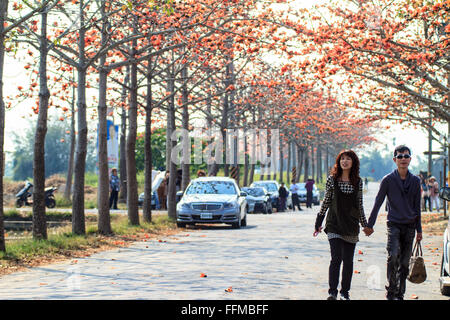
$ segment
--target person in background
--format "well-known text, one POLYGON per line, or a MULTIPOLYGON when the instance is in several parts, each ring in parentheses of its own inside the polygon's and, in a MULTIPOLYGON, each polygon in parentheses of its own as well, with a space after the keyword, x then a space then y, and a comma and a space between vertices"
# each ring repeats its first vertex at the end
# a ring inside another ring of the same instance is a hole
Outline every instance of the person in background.
POLYGON ((284 212, 286 208, 286 201, 288 196, 288 192, 285 187, 284 184, 284 182, 281 182, 281 185, 278 191, 279 197, 279 206, 278 211, 280 212, 284 212))
POLYGON ((421 181, 422 199, 422 210, 426 211, 427 209, 427 203, 430 213, 432 210, 430 195, 430 192, 427 179, 422 179, 421 181))
POLYGON ((292 209, 294 212, 297 205, 299 211, 303 211, 301 208, 299 199, 298 194, 299 187, 298 186, 295 182, 295 180, 293 180, 292 179, 291 184, 289 191, 291 192, 292 198, 292 209))
POLYGON ((368 233, 373 233, 373 227, 376 221, 379 210, 386 197, 389 204, 387 218, 387 271, 386 300, 403 300, 406 288, 406 281, 409 271, 409 265, 415 234, 417 230, 416 241, 420 242, 422 238, 421 211, 420 201, 421 193, 420 179, 408 170, 411 160, 411 151, 405 144, 395 147, 393 160, 398 168, 382 178, 373 208, 368 221, 368 233))
POLYGON ((157 191, 158 196, 161 210, 167 210, 167 199, 168 185, 170 173, 171 172, 167 171, 165 172, 165 176, 159 187, 157 191))
POLYGON ((431 176, 429 179, 430 184, 429 182, 430 188, 429 187, 430 195, 430 211, 432 211, 432 209, 436 209, 439 213, 440 208, 439 191, 439 185, 434 176, 431 176))
POLYGON ((205 171, 200 169, 200 170, 197 171, 197 177, 206 177, 206 175, 205 171))
POLYGON ((313 187, 315 182, 312 178, 310 178, 306 181, 305 185, 306 193, 306 207, 308 208, 312 208, 313 191, 313 187))
POLYGON ((359 160, 356 154, 351 150, 345 150, 340 152, 336 159, 335 164, 330 175, 327 179, 325 196, 320 211, 317 215, 315 225, 315 230, 313 235, 315 238, 322 229, 322 223, 326 215, 326 223, 324 231, 327 235, 330 247, 331 255, 331 259, 329 269, 329 296, 327 300, 335 300, 337 299, 340 270, 342 265, 342 275, 340 295, 340 300, 350 300, 349 293, 352 278, 354 253, 360 230, 359 223, 364 228, 364 232, 368 235, 367 224, 363 206, 363 182, 359 175, 359 160))
POLYGON ((116 210, 118 209, 117 204, 118 199, 118 195, 120 188, 120 182, 119 178, 117 174, 117 170, 118 169, 114 168, 111 170, 110 183, 110 209, 112 206, 112 209, 116 210))

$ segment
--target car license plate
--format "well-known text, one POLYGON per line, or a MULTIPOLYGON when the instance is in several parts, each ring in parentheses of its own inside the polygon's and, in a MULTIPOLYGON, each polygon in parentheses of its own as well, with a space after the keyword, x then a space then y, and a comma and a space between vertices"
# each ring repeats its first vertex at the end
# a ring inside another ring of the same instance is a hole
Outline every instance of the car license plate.
POLYGON ((201 219, 212 219, 212 213, 201 213, 201 216, 200 214, 201 219))

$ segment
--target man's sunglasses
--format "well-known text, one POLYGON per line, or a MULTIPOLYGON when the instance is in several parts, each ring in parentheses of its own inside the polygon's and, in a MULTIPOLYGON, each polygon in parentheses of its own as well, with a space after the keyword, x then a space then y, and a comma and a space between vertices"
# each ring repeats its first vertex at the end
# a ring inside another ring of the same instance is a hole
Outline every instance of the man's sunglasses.
POLYGON ((397 159, 408 159, 412 157, 408 154, 399 154, 394 157, 397 159))

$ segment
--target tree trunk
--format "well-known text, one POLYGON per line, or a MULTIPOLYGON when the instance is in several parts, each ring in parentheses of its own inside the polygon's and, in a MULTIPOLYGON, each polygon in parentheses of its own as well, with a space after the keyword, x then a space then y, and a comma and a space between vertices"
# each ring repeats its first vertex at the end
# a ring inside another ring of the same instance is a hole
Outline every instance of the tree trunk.
POLYGON ((0 251, 6 252, 4 232, 4 216, 3 193, 4 195, 3 181, 5 161, 4 156, 4 138, 5 116, 5 106, 3 96, 3 77, 4 63, 5 45, 4 24, 7 16, 8 2, 7 0, 2 0, 0 3, 0 251))
MULTIPOLYGON (((73 179, 74 163, 74 157, 76 140, 75 129, 75 86, 73 86, 72 91, 71 114, 71 119, 70 140, 71 140, 70 144, 70 148, 69 161, 67 175, 66 184, 64 192, 64 198, 71 201, 72 183, 73 179)), ((73 77, 73 82, 75 82, 75 77, 73 77)))
POLYGON ((176 163, 171 160, 171 153, 174 148, 176 144, 176 141, 172 141, 171 137, 172 133, 175 129, 175 105, 174 98, 175 84, 174 78, 175 74, 173 70, 169 70, 168 75, 169 76, 168 83, 168 92, 172 95, 168 102, 167 126, 167 130, 168 138, 166 146, 168 157, 168 167, 170 172, 167 196, 168 206, 168 218, 175 220, 176 218, 176 180, 178 179, 177 168, 176 163))
POLYGON ((255 164, 251 164, 250 171, 249 185, 251 185, 253 183, 254 179, 255 164))
POLYGON ((287 177, 286 184, 290 184, 291 183, 290 178, 291 169, 292 151, 292 147, 291 149, 292 144, 291 141, 288 141, 288 145, 287 143, 288 149, 287 166, 287 171, 286 175, 287 177))
POLYGON ((148 61, 147 72, 147 98, 146 105, 145 128, 145 179, 144 192, 143 217, 144 222, 148 222, 148 223, 152 221, 152 210, 151 206, 152 188, 152 164, 151 133, 152 99, 152 60, 150 57, 148 61))
POLYGON ((310 159, 311 169, 311 174, 310 174, 312 179, 314 179, 315 173, 315 158, 314 145, 311 145, 310 159))
POLYGON ((78 118, 78 137, 76 147, 74 177, 74 185, 72 207, 72 230, 73 234, 84 235, 85 233, 84 190, 85 182, 85 174, 87 147, 87 135, 88 131, 86 117, 86 76, 85 43, 85 38, 86 28, 84 20, 84 0, 80 0, 79 6, 80 10, 80 18, 79 41, 78 47, 79 57, 79 66, 77 67, 78 75, 77 94, 78 118))
MULTIPOLYGON (((137 63, 132 63, 131 68, 131 85, 130 106, 128 111, 129 121, 129 127, 127 141, 127 148, 126 152, 127 156, 127 195, 128 215, 130 224, 135 225, 139 225, 138 192, 138 188, 136 168, 136 161, 135 154, 137 131, 137 121, 138 103, 137 98, 138 94, 137 71, 137 63)), ((137 41, 133 40, 131 56, 134 58, 136 54, 137 41)))
MULTIPOLYGON (((182 175, 181 190, 185 191, 190 181, 190 153, 186 158, 184 153, 189 151, 183 149, 182 175), (187 164, 184 160, 188 160, 187 164)), ((187 85, 185 84, 182 90, 182 100, 183 108, 182 125, 183 129, 189 131, 189 121, 188 98, 188 94, 187 85)), ((186 63, 183 67, 181 75, 182 77, 182 82, 185 83, 188 78, 188 67, 186 63)), ((189 146, 191 145, 190 138, 188 134, 187 136, 183 137, 183 144, 185 144, 184 139, 188 139, 189 146)))
POLYGON ((50 95, 47 84, 47 59, 48 55, 47 38, 47 21, 48 9, 45 7, 41 13, 41 23, 40 50, 39 81, 40 81, 39 104, 38 118, 35 136, 34 147, 33 175, 34 179, 33 194, 33 224, 32 231, 34 239, 47 239, 47 227, 45 209, 45 138, 47 130, 47 120, 49 99, 50 95))
MULTIPOLYGON (((119 166, 120 176, 120 184, 121 182, 120 188, 119 201, 126 203, 127 195, 127 182, 126 184, 127 179, 126 158, 126 144, 127 122, 127 112, 124 106, 122 108, 121 119, 120 142, 120 146, 119 150, 120 154, 119 166)), ((124 85, 122 89, 122 99, 121 99, 124 104, 127 100, 127 90, 126 86, 130 85, 129 84, 130 72, 130 68, 131 67, 127 66, 126 70, 126 75, 124 81, 124 85)))
POLYGON ((245 137, 244 142, 244 173, 243 182, 243 186, 247 186, 249 185, 248 181, 249 169, 249 159, 248 148, 248 144, 247 137, 245 137))
POLYGON ((303 159, 304 153, 303 148, 302 148, 298 146, 297 151, 298 155, 297 156, 297 178, 296 182, 300 182, 302 170, 303 168, 303 159))
MULTIPOLYGON (((100 58, 99 83, 98 125, 98 157, 99 165, 98 188, 98 232, 105 235, 112 233, 110 218, 109 193, 109 170, 108 161, 107 138, 107 100, 106 96, 107 92, 107 79, 108 71, 104 67, 106 60, 106 55, 102 55, 100 58)), ((107 21, 105 15, 105 0, 102 0, 101 7, 101 11, 103 20, 102 25, 102 32, 101 39, 103 48, 106 44, 108 35, 107 34, 107 21)))
POLYGON ((317 150, 317 182, 320 183, 322 182, 322 154, 320 145, 318 145, 317 150))
POLYGON ((304 181, 306 181, 309 177, 309 148, 308 146, 304 152, 304 167, 305 165, 304 172, 304 181))

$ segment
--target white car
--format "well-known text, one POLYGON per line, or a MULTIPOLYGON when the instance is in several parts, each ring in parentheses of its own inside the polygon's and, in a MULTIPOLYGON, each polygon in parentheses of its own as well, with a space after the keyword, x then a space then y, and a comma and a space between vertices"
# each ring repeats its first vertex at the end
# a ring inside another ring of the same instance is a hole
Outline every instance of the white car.
MULTIPOLYGON (((440 284, 440 290, 443 295, 450 296, 450 218, 443 237, 443 251, 440 276, 439 280, 440 284)), ((439 195, 441 198, 447 201, 450 201, 450 187, 441 188, 439 195)))
POLYGON ((220 223, 231 224, 233 228, 238 229, 247 225, 247 204, 246 200, 247 194, 242 192, 234 179, 226 177, 202 177, 191 180, 184 193, 181 190, 182 196, 176 207, 176 221, 178 227, 184 227, 188 224, 207 223, 220 223))

